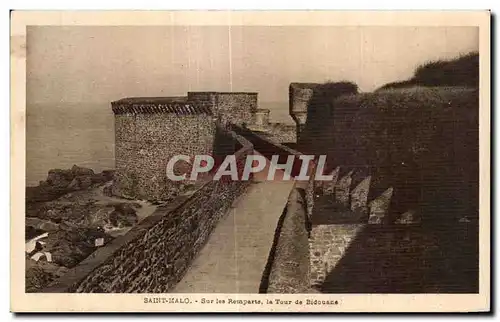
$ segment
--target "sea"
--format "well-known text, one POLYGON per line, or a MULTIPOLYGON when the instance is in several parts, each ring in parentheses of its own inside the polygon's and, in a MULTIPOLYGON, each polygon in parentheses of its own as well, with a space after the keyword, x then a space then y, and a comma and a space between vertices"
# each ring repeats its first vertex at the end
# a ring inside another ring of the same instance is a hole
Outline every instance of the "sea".
MULTIPOLYGON (((114 169, 115 165, 114 156, 114 120, 109 101, 102 103, 73 103, 31 104, 27 105, 26 122, 26 186, 36 186, 41 181, 46 179, 48 171, 55 168, 64 169, 71 168, 74 164, 90 168, 97 172, 107 169, 114 169)), ((270 121, 291 124, 295 124, 288 113, 288 102, 259 102, 259 108, 266 108, 271 110, 270 121)))

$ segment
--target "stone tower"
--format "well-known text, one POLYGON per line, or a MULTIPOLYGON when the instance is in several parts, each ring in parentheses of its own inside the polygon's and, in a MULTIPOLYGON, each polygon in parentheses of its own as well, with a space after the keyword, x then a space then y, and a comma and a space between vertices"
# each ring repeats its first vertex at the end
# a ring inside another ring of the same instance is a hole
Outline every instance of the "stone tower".
POLYGON ((127 98, 112 102, 112 109, 115 116, 115 161, 116 172, 112 190, 114 195, 136 199, 159 200, 166 200, 175 195, 181 182, 173 182, 168 179, 166 173, 168 161, 175 155, 185 155, 193 157, 199 154, 213 155, 217 147, 218 142, 223 142, 217 136, 217 122, 243 125, 252 123, 253 115, 257 109, 257 93, 207 92, 189 92, 186 97, 142 97, 127 98))
POLYGON ((300 140, 300 136, 301 132, 303 132, 307 118, 308 106, 309 102, 313 96, 314 90, 320 84, 314 83, 291 83, 289 87, 289 113, 296 123, 297 127, 297 142, 301 141, 300 140))
POLYGON ((167 199, 175 193, 177 182, 173 182, 167 179, 166 172, 166 165, 172 156, 181 154, 191 156, 198 154, 211 154, 213 150, 215 127, 212 108, 209 104, 200 102, 193 104, 169 98, 127 98, 112 103, 112 108, 115 115, 115 153, 116 171, 112 194, 136 199, 163 200, 167 199))

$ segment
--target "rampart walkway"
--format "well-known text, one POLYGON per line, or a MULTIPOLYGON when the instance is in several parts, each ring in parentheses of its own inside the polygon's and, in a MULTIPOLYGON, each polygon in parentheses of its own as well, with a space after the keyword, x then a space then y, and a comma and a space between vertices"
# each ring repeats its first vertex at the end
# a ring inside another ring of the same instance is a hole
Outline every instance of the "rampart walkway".
POLYGON ((257 179, 250 186, 245 194, 240 197, 212 233, 207 243, 193 263, 184 277, 172 292, 177 293, 258 293, 263 271, 265 267, 273 239, 278 220, 281 215, 294 181, 261 181, 257 179))

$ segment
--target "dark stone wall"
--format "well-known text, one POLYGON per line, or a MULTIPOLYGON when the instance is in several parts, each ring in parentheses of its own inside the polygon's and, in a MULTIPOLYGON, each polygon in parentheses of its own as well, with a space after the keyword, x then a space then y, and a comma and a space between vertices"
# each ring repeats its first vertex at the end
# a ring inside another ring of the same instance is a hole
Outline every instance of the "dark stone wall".
MULTIPOLYGON (((330 104, 333 99, 343 95, 356 94, 358 89, 356 84, 349 82, 342 81, 340 82, 329 82, 320 84, 316 83, 291 83, 289 87, 289 108, 290 114, 297 124, 297 142, 302 152, 309 153, 313 151, 309 149, 312 143, 309 139, 323 122, 326 118, 328 120, 331 116, 331 111, 330 104)), ((326 145, 331 144, 331 142, 324 142, 326 145)))
POLYGON ((323 121, 309 124, 312 119, 308 119, 308 127, 317 130, 308 132, 311 150, 315 153, 327 155, 329 170, 339 166, 344 166, 351 169, 362 170, 373 178, 372 185, 375 195, 389 186, 394 187, 394 195, 391 207, 395 213, 402 213, 415 206, 428 222, 448 220, 454 222, 464 216, 478 218, 479 181, 479 154, 478 93, 477 89, 461 88, 411 88, 413 89, 389 90, 341 97, 332 101, 330 117, 322 117, 323 121))
POLYGON ((336 98, 343 96, 352 96, 357 94, 357 85, 349 82, 334 82, 321 84, 313 88, 313 92, 306 103, 307 113, 307 117, 306 122, 301 132, 300 138, 296 141, 302 152, 310 154, 314 154, 314 146, 320 146, 323 148, 329 147, 333 145, 333 141, 331 137, 322 135, 324 129, 329 127, 331 120, 335 117, 334 110, 331 105, 336 98))
POLYGON ((398 225, 394 227, 388 227, 381 225, 332 225, 323 228, 325 243, 330 243, 331 247, 323 249, 329 252, 330 261, 324 281, 316 285, 321 293, 433 293, 437 294, 452 293, 479 293, 478 269, 479 257, 477 235, 477 226, 458 222, 455 228, 457 232, 454 236, 446 236, 447 232, 433 226, 411 225, 398 225), (344 240, 338 237, 342 228, 344 232, 344 240), (332 235, 328 236, 328 230, 332 235))
MULTIPOLYGON (((243 193, 250 181, 233 181, 224 177, 218 181, 209 180, 190 197, 181 196, 168 206, 159 207, 155 213, 145 219, 130 231, 94 253, 56 283, 41 292, 123 293, 164 293, 172 289, 182 278, 191 263, 206 242, 212 231, 237 197, 243 193)), ((253 147, 249 142, 233 133, 227 134, 238 142, 234 145, 241 148, 235 153, 239 171, 241 172, 245 162, 246 155, 253 153, 253 147)))
MULTIPOLYGON (((432 293, 477 292, 479 271, 478 202, 478 89, 454 87, 420 88, 380 90, 376 92, 342 96, 331 101, 330 105, 308 115, 307 124, 310 151, 316 154, 326 154, 330 169, 340 166, 342 177, 353 169, 353 182, 370 175, 369 200, 391 187, 387 217, 380 225, 357 223, 314 225, 311 234, 311 281, 323 293, 432 293), (403 224, 397 222, 406 213, 413 213, 419 222, 403 224)), ((338 206, 329 215, 355 215, 338 206)), ((340 190, 337 184, 335 194, 340 190)))

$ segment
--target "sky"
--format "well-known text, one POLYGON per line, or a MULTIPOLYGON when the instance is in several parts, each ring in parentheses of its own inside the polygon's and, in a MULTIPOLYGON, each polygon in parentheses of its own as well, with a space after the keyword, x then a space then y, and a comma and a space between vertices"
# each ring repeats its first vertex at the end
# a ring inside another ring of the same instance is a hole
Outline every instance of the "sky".
POLYGON ((245 91, 258 92, 260 102, 288 101, 288 86, 290 82, 353 81, 365 92, 374 90, 386 83, 410 78, 416 66, 430 60, 451 58, 479 49, 478 27, 381 27, 297 26, 104 26, 28 26, 26 40, 27 74, 27 103, 75 103, 108 102, 130 96, 183 96, 188 91, 245 91))

